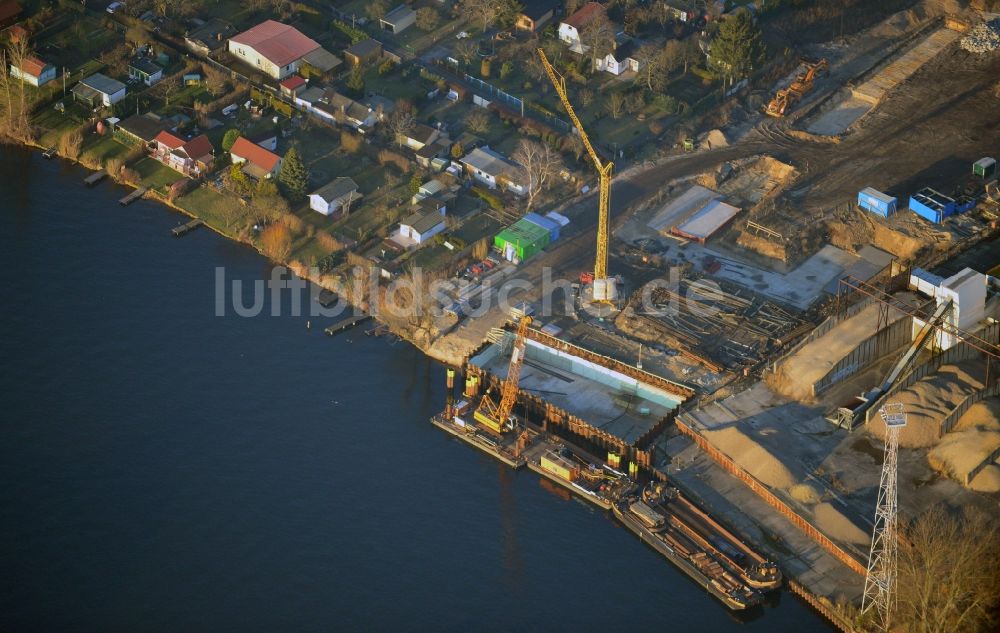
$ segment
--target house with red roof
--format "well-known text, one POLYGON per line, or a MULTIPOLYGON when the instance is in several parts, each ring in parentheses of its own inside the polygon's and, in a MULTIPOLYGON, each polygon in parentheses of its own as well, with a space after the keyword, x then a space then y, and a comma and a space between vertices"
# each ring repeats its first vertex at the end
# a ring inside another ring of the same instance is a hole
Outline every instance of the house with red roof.
POLYGON ((322 48, 319 44, 293 27, 273 20, 268 20, 231 38, 228 44, 228 51, 242 62, 263 72, 273 78, 280 80, 296 72, 305 56, 322 48))
POLYGON ((231 159, 233 164, 243 164, 242 171, 256 180, 270 178, 278 173, 282 160, 280 156, 241 136, 236 141, 230 151, 231 159))
POLYGON ((305 79, 298 75, 293 75, 283 80, 279 83, 279 87, 282 94, 294 99, 298 92, 306 87, 307 83, 305 79))
POLYGON ((47 63, 35 56, 28 56, 23 59, 19 68, 12 63, 10 66, 10 75, 36 87, 41 86, 56 78, 57 69, 52 65, 47 63))
POLYGON ((596 2, 588 2, 575 12, 566 18, 560 23, 558 31, 558 36, 560 40, 567 44, 573 49, 582 49, 581 38, 581 34, 589 23, 599 15, 605 13, 605 8, 600 4, 596 2))
POLYGON ((22 6, 14 0, 0 0, 0 28, 4 28, 15 24, 23 10, 22 6))
POLYGON ((189 140, 185 140, 165 130, 159 133, 154 139, 153 157, 172 169, 188 176, 196 177, 209 170, 214 160, 214 149, 208 137, 203 134, 189 140))

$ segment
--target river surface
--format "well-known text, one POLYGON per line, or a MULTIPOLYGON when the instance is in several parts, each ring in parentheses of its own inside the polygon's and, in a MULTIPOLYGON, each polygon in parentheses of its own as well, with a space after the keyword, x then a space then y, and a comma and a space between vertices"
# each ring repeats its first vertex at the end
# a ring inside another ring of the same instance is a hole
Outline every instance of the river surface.
POLYGON ((216 267, 225 267, 226 279, 265 280, 271 266, 256 253, 202 228, 178 240, 169 233, 184 218, 163 206, 142 200, 124 209, 116 201, 127 191, 106 181, 91 190, 81 186, 84 170, 22 150, 0 149, 0 287, 4 288, 0 342, 0 631, 523 631, 828 631, 826 624, 802 603, 785 592, 751 618, 738 619, 604 513, 546 489, 531 471, 514 473, 429 425, 428 418, 444 404, 444 370, 408 345, 364 336, 360 329, 329 338, 321 332, 334 319, 284 316, 216 316, 216 267))

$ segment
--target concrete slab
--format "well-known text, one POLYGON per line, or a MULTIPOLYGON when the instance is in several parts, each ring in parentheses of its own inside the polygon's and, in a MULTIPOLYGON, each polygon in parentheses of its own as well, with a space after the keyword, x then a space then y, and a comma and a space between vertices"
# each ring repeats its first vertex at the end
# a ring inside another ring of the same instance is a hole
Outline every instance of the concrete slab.
POLYGON ((649 227, 660 233, 667 234, 675 227, 682 223, 707 203, 720 195, 716 192, 700 185, 692 185, 689 189, 663 206, 652 218, 648 223, 649 227))
POLYGON ((872 110, 874 106, 870 101, 850 96, 841 101, 838 105, 822 115, 806 128, 812 134, 833 136, 843 133, 858 120, 872 110))
POLYGON ((831 245, 826 245, 788 274, 764 270, 750 265, 736 262, 719 255, 724 262, 723 267, 712 276, 735 282, 780 302, 805 310, 822 295, 824 286, 840 275, 851 265, 860 260, 858 256, 831 245))

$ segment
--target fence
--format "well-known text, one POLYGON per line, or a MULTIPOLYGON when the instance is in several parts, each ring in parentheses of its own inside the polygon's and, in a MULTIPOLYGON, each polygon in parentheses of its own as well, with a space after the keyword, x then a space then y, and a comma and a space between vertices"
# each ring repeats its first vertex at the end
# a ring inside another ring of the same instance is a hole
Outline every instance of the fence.
POLYGON ((699 433, 682 420, 683 414, 674 420, 679 430, 693 439, 696 444, 729 473, 738 478, 769 505, 777 510, 788 520, 849 568, 862 576, 866 575, 866 568, 860 562, 837 545, 775 495, 763 484, 747 472, 724 453, 712 445, 699 433))
POLYGON ((905 316, 869 337, 861 343, 850 353, 835 364, 828 373, 813 384, 813 394, 817 396, 837 383, 852 375, 868 367, 876 361, 909 343, 912 338, 912 318, 905 316))
POLYGON ((489 83, 474 77, 466 73, 463 79, 476 90, 493 99, 499 99, 509 106, 516 108, 520 111, 521 116, 525 115, 524 101, 496 87, 489 83))

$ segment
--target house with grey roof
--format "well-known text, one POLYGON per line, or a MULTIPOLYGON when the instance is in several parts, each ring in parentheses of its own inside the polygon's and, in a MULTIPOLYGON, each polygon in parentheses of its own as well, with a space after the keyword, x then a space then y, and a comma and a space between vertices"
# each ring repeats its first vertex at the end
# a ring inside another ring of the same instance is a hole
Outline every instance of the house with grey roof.
POLYGON ((405 4, 401 4, 380 19, 380 27, 384 30, 394 34, 398 34, 416 22, 416 12, 405 4))
POLYGON ((520 166, 502 155, 492 150, 487 146, 482 146, 474 149, 463 157, 460 161, 465 168, 467 174, 477 181, 492 189, 500 187, 509 190, 518 195, 523 195, 527 192, 520 166))
POLYGON ((110 106, 120 101, 126 96, 127 88, 125 84, 100 73, 95 73, 79 82, 72 90, 75 99, 93 108, 100 106, 110 106))
POLYGON ((326 216, 345 215, 349 212, 351 204, 363 196, 358 191, 358 184, 349 177, 337 177, 332 181, 309 195, 310 208, 326 216))

